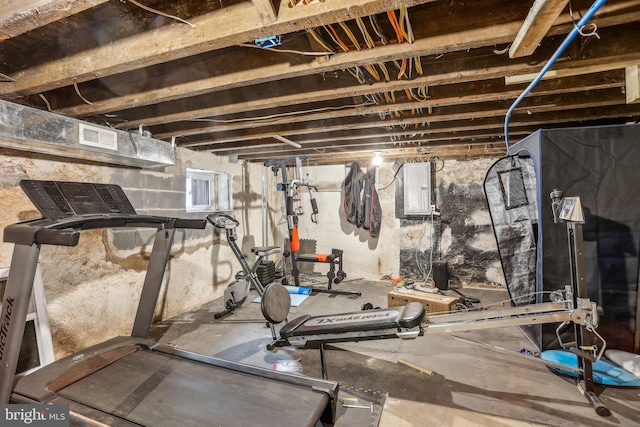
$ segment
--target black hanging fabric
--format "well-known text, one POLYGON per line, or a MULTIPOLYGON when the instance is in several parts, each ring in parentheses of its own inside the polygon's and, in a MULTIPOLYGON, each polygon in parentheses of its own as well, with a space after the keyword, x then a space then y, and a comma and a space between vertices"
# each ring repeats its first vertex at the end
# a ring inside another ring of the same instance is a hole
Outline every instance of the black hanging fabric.
POLYGON ((348 222, 358 225, 358 220, 360 208, 360 199, 362 190, 364 175, 357 162, 353 162, 349 172, 343 182, 343 203, 345 215, 348 222))
POLYGON ((382 213, 377 191, 375 187, 375 169, 369 169, 364 177, 362 196, 363 217, 362 228, 369 230, 369 235, 372 237, 378 237, 380 230, 382 213))
POLYGON ((357 162, 353 162, 349 172, 343 183, 343 194, 344 210, 347 221, 354 224, 359 228, 368 229, 370 237, 377 237, 380 231, 382 215, 382 211, 377 191, 375 187, 375 169, 370 169, 364 174, 357 162))

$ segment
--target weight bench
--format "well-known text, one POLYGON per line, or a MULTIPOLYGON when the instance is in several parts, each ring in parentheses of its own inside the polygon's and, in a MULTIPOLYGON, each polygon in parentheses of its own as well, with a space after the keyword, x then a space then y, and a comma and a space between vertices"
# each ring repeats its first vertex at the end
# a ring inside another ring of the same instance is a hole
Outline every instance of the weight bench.
POLYGON ((342 257, 344 251, 339 249, 332 249, 331 254, 296 254, 295 258, 297 262, 324 263, 329 263, 329 272, 327 273, 328 283, 328 288, 330 291, 333 283, 338 284, 347 276, 343 269, 342 257), (338 270, 336 273, 335 268, 337 264, 338 270))
POLYGON ((323 379, 327 379, 324 345, 328 343, 351 342, 394 338, 413 339, 424 334, 421 324, 425 316, 425 310, 424 305, 418 302, 410 302, 405 306, 352 312, 319 316, 302 315, 285 324, 279 331, 280 338, 268 345, 268 349, 272 350, 277 347, 290 346, 301 348, 320 348, 323 379))
POLYGON ((344 251, 340 249, 332 249, 331 254, 298 254, 297 251, 299 248, 299 241, 294 234, 294 239, 289 244, 285 240, 285 245, 290 244, 291 252, 285 251, 284 256, 287 257, 291 256, 292 271, 291 271, 294 281, 294 286, 300 286, 300 272, 297 265, 298 262, 319 263, 329 264, 329 270, 326 275, 328 282, 327 289, 320 289, 312 287, 312 292, 323 293, 327 293, 335 295, 344 295, 352 297, 357 297, 361 296, 361 292, 355 291, 348 291, 332 289, 332 284, 337 284, 346 278, 347 274, 343 271, 343 255, 344 251), (338 267, 337 273, 336 266, 338 267))

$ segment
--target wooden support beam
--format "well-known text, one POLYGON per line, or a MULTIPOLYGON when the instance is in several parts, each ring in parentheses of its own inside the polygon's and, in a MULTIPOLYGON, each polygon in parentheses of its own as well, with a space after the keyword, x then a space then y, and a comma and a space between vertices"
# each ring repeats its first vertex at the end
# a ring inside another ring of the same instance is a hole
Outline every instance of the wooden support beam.
MULTIPOLYGON (((262 128, 255 132, 250 130, 224 133, 221 137, 213 137, 205 134, 181 139, 180 144, 184 146, 196 146, 202 143, 207 144, 213 142, 235 142, 256 139, 269 138, 275 133, 288 137, 324 132, 364 129, 375 127, 396 125, 409 126, 422 125, 436 122, 460 120, 471 120, 479 118, 503 117, 505 113, 504 102, 478 104, 475 108, 465 104, 438 108, 434 108, 432 112, 425 111, 421 114, 403 116, 384 120, 374 115, 370 115, 365 119, 360 117, 337 119, 331 121, 325 120, 314 126, 306 123, 298 126, 291 125, 276 129, 262 128)), ((527 99, 516 109, 515 113, 533 114, 540 112, 558 111, 581 108, 588 108, 596 106, 611 106, 625 104, 625 99, 618 88, 549 96, 533 96, 527 99)))
MULTIPOLYGON (((115 126, 122 129, 135 128, 140 125, 151 126, 167 123, 211 116, 258 110, 280 106, 317 102, 344 97, 361 96, 367 94, 389 91, 402 91, 406 89, 421 86, 429 86, 457 82, 490 79, 516 73, 518 69, 523 70, 530 70, 538 66, 522 63, 476 69, 456 70, 439 74, 425 75, 410 81, 404 80, 395 80, 385 83, 379 83, 372 85, 361 85, 343 89, 330 89, 313 92, 303 92, 290 95, 284 95, 225 105, 192 110, 187 112, 178 112, 170 114, 158 114, 160 111, 154 110, 157 116, 133 120, 115 126)), ((569 67, 578 63, 585 64, 598 64, 604 61, 602 57, 582 61, 567 63, 569 67)), ((635 64, 640 58, 640 51, 623 57, 635 64)), ((68 110, 58 110, 57 112, 68 114, 68 110)))
POLYGON ((533 5, 523 24, 509 50, 509 57, 514 58, 526 56, 530 56, 535 51, 539 44, 562 12, 569 0, 535 0, 533 5))
POLYGON ((276 21, 277 17, 277 13, 272 0, 252 0, 253 5, 257 10, 261 20, 263 24, 270 24, 276 21))
MULTIPOLYGON (((387 160, 396 159, 410 159, 421 158, 428 159, 436 157, 440 159, 475 159, 483 157, 503 157, 506 153, 506 148, 503 143, 491 140, 483 142, 469 141, 452 142, 451 146, 419 147, 407 147, 398 151, 398 147, 394 147, 392 152, 387 153, 383 150, 383 155, 387 160)), ((335 164, 337 154, 343 162, 367 160, 373 157, 373 151, 381 151, 380 147, 357 150, 340 150, 323 153, 313 152, 304 153, 309 158, 304 162, 311 165, 330 164, 335 164)), ((238 159, 254 162, 263 162, 274 158, 291 157, 299 154, 296 150, 290 152, 259 157, 238 156, 238 159)))
MULTIPOLYGON (((608 62, 603 62, 590 65, 575 67, 570 67, 548 71, 543 77, 542 80, 571 77, 572 76, 577 76, 620 69, 625 69, 630 66, 636 65, 638 62, 634 56, 628 56, 630 57, 622 58, 608 62)), ((529 73, 505 77, 505 85, 518 84, 531 82, 537 77, 539 73, 529 73)))
POLYGON ((131 70, 182 58, 204 52, 236 45, 269 35, 290 33, 323 25, 384 12, 404 6, 410 6, 431 2, 436 0, 344 0, 338 3, 334 1, 318 2, 311 7, 281 8, 279 19, 272 24, 264 25, 253 5, 247 2, 238 2, 218 11, 195 17, 188 21, 196 28, 178 24, 167 26, 115 41, 105 45, 16 73, 12 76, 17 81, 13 83, 0 83, 0 95, 21 94, 37 94, 45 91, 131 70))
POLYGON ((640 103, 640 73, 638 65, 633 65, 625 68, 625 88, 626 100, 627 104, 636 103, 640 103))
MULTIPOLYGON (((454 141, 485 141, 496 140, 496 133, 468 132, 464 134, 444 133, 438 136, 432 136, 414 139, 409 138, 392 141, 387 137, 371 138, 364 142, 360 142, 349 140, 341 140, 339 144, 324 144, 322 145, 312 144, 301 146, 302 154, 308 154, 314 151, 331 151, 339 147, 342 150, 380 150, 397 148, 400 146, 444 146, 449 145, 454 141)), ((222 149, 216 146, 214 146, 205 150, 218 155, 242 155, 247 158, 254 157, 260 157, 269 154, 276 154, 281 155, 292 148, 282 144, 267 144, 263 145, 250 147, 238 147, 231 149, 222 149)), ((532 133, 535 129, 531 130, 524 129, 513 132, 513 135, 523 137, 532 133)))
MULTIPOLYGON (((522 88, 506 87, 497 79, 493 80, 435 86, 430 89, 430 97, 424 101, 407 101, 390 104, 345 106, 344 108, 308 113, 302 111, 297 115, 289 114, 279 118, 269 118, 268 123, 259 119, 260 111, 255 111, 256 118, 253 122, 243 114, 244 120, 235 122, 232 115, 216 117, 217 121, 209 125, 202 126, 198 121, 191 128, 183 127, 174 131, 156 132, 151 128, 155 138, 164 139, 176 136, 185 136, 203 134, 227 133, 235 130, 282 126, 291 127, 292 124, 305 122, 322 121, 356 116, 385 114, 394 111, 406 111, 456 105, 468 105, 489 102, 514 100, 521 94, 522 88), (230 123, 224 123, 226 118, 230 123)), ((566 78, 561 81, 553 81, 541 82, 534 92, 535 96, 549 95, 618 87, 624 87, 624 77, 622 72, 608 72, 585 77, 566 78)), ((334 92, 336 97, 349 98, 353 94, 345 88, 334 92)), ((311 93, 306 93, 310 100, 316 97, 311 93)), ((229 109, 236 110, 232 103, 229 109)))
MULTIPOLYGON (((451 34, 441 34, 418 39, 413 43, 391 44, 370 49, 337 54, 330 57, 320 57, 301 64, 293 64, 270 59, 263 67, 253 66, 249 71, 244 66, 245 62, 241 57, 230 61, 227 56, 218 60, 221 64, 215 68, 228 70, 224 75, 218 75, 165 87, 155 88, 142 92, 128 94, 101 101, 92 100, 92 104, 83 104, 54 110, 59 113, 75 117, 82 117, 183 99, 218 91, 234 89, 254 85, 346 69, 350 67, 420 56, 439 54, 443 49, 449 52, 461 51, 512 41, 520 25, 510 22, 484 28, 481 20, 476 22, 477 28, 471 27, 464 31, 451 34)), ((527 73, 540 69, 539 65, 523 64, 522 71, 511 69, 505 64, 501 70, 493 68, 497 73, 502 72, 502 76, 527 73)), ((463 81, 466 74, 452 72, 448 78, 463 81)), ((388 90, 402 90, 406 82, 396 82, 388 90)), ((610 18, 609 24, 614 24, 625 18, 620 16, 610 18)), ((435 15, 433 19, 446 20, 447 16, 443 11, 443 16, 435 15)), ((268 59, 270 52, 261 52, 268 59)), ((132 128, 141 123, 131 122, 132 128)), ((540 56, 540 61, 549 56, 540 56)), ((555 32, 563 30, 554 28, 555 32)), ((143 124, 153 124, 147 121, 143 124)), ((571 28, 566 24, 565 29, 571 28)), ((0 92, 3 87, 0 83, 0 92)), ((563 61, 559 60, 558 65, 563 61)))
POLYGON ((3 0, 0 4, 0 40, 11 38, 27 32, 101 4, 109 0, 3 0))
MULTIPOLYGON (((381 127, 374 127, 370 130, 354 132, 350 130, 342 130, 313 134, 305 136, 294 136, 297 142, 307 148, 311 147, 319 149, 329 148, 338 145, 346 145, 365 142, 369 144, 376 140, 386 143, 393 141, 414 141, 427 140, 432 141, 440 139, 442 135, 462 136, 479 132, 483 132, 485 136, 502 134, 504 123, 502 117, 491 117, 444 122, 433 122, 427 127, 422 125, 417 128, 409 127, 405 130, 387 130, 381 127)), ((532 115, 524 114, 518 115, 510 127, 513 134, 531 133, 542 127, 551 128, 577 121, 585 122, 586 117, 602 119, 620 117, 622 110, 627 107, 621 105, 607 108, 578 109, 565 111, 561 113, 549 112, 532 115)), ((225 154, 239 153, 235 150, 254 150, 258 152, 264 147, 277 146, 281 148, 282 144, 274 144, 267 140, 253 140, 226 143, 216 142, 204 142, 192 148, 225 154)), ((623 114, 628 117, 632 117, 640 112, 637 107, 623 114)))

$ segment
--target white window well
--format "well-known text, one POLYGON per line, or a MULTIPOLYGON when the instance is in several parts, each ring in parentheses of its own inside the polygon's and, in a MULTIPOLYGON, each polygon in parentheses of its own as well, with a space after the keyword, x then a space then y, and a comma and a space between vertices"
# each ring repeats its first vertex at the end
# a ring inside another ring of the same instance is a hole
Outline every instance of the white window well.
POLYGON ((186 172, 186 212, 204 212, 227 211, 233 210, 233 175, 227 173, 188 168, 186 172))

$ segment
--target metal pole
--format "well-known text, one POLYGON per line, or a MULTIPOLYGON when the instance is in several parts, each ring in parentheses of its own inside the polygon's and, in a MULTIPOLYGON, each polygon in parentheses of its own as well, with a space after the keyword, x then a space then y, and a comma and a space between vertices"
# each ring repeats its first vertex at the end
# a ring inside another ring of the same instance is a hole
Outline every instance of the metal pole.
POLYGON ((147 338, 149 333, 158 299, 164 275, 170 255, 172 243, 175 233, 175 228, 169 229, 161 229, 157 231, 152 250, 134 323, 132 330, 132 336, 139 338, 147 338))
POLYGON ((262 198, 261 212, 262 216, 262 246, 268 246, 268 226, 269 228, 268 219, 268 168, 263 164, 262 173, 262 180, 261 184, 262 198))
MULTIPOLYGON (((592 334, 586 329, 585 325, 578 326, 574 324, 576 340, 576 348, 574 352, 578 355, 578 366, 583 369, 582 385, 578 379, 578 386, 599 416, 608 416, 612 414, 606 406, 605 407, 595 393, 595 388, 593 376, 593 369, 591 360, 584 354, 583 345, 590 345, 593 338, 592 334)), ((574 294, 574 307, 578 307, 578 298, 588 298, 585 276, 583 232, 582 223, 568 222, 567 225, 569 245, 572 290, 574 294)))

